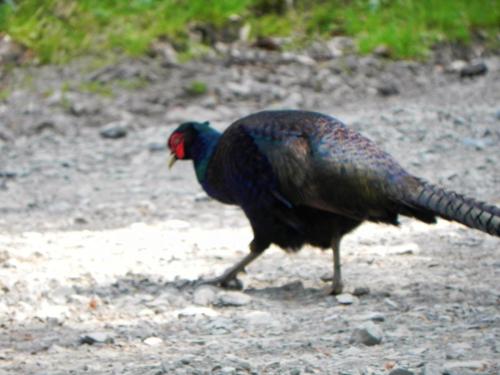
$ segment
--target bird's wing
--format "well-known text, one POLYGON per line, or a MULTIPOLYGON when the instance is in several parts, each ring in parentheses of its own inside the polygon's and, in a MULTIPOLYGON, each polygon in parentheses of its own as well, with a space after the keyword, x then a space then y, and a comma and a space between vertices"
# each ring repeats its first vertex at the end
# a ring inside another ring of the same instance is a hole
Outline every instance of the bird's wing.
POLYGON ((278 132, 269 133, 264 127, 252 127, 246 130, 252 137, 259 150, 268 160, 279 183, 280 194, 293 204, 309 206, 337 213, 357 219, 365 219, 395 222, 398 202, 403 200, 406 189, 411 188, 413 177, 406 173, 392 157, 378 148, 373 142, 340 124, 320 128, 307 128, 303 130, 281 128, 278 132))

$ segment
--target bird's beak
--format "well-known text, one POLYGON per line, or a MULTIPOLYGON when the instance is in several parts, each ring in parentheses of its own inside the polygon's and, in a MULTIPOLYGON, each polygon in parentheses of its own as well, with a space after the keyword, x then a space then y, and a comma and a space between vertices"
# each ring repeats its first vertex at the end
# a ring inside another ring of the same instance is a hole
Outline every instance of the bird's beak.
POLYGON ((174 165, 177 160, 176 154, 172 153, 168 162, 168 168, 171 169, 173 165, 174 165))

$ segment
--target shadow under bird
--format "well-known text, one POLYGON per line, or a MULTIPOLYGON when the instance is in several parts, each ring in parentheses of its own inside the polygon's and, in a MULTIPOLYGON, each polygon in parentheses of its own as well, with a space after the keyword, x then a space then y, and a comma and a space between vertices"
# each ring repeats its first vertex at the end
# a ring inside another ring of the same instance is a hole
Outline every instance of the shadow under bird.
POLYGON ((211 127, 208 122, 187 122, 180 125, 169 137, 168 146, 172 154, 169 166, 177 160, 193 160, 197 180, 209 196, 223 203, 241 206, 250 223, 254 237, 250 244, 250 253, 220 276, 205 282, 227 287, 241 285, 236 275, 267 249, 273 243, 287 251, 298 251, 304 244, 333 249, 333 277, 332 294, 341 293, 343 285, 341 276, 340 245, 341 238, 365 221, 379 222, 398 225, 398 215, 410 216, 426 223, 435 223, 437 217, 455 221, 495 236, 500 236, 500 208, 468 198, 451 191, 444 190, 406 172, 391 155, 383 151, 371 141, 333 117, 315 112, 285 110, 259 112, 238 120, 221 133, 211 127))

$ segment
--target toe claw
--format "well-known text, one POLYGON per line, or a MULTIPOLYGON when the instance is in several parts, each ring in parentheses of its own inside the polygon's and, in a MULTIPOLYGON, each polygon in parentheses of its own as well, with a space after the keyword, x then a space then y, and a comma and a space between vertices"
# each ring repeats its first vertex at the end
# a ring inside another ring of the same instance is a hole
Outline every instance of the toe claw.
POLYGON ((243 288, 243 283, 237 278, 236 277, 228 279, 221 277, 214 277, 216 278, 208 279, 199 279, 197 284, 200 285, 211 285, 219 287, 226 289, 238 290, 242 290, 243 288))
POLYGON ((222 285, 220 286, 227 289, 238 290, 243 290, 243 283, 237 278, 231 278, 233 279, 225 280, 219 284, 222 285))

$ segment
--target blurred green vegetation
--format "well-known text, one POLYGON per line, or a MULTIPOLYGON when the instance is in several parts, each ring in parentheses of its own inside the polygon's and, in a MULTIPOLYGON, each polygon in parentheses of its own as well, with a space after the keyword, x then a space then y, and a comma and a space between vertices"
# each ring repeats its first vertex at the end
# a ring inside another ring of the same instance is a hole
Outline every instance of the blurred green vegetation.
POLYGON ((241 25, 250 25, 250 38, 273 36, 288 36, 291 46, 299 46, 314 38, 326 38, 336 35, 348 35, 356 38, 360 52, 366 53, 381 45, 387 46, 395 58, 423 58, 434 43, 442 41, 452 41, 469 42, 474 34, 480 34, 485 38, 498 42, 498 34, 500 30, 500 0, 212 0, 0 0, 0 32, 6 33, 35 52, 41 62, 60 63, 83 54, 116 55, 124 52, 135 57, 147 53, 152 41, 165 38, 184 54, 189 54, 207 41, 193 39, 193 30, 201 28, 215 33, 222 32, 238 17, 241 25))
POLYGON ((197 96, 205 94, 208 90, 207 84, 203 82, 195 80, 190 83, 186 88, 186 92, 190 95, 197 96))

